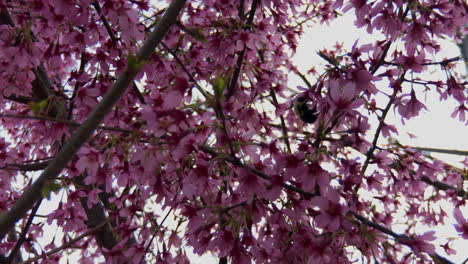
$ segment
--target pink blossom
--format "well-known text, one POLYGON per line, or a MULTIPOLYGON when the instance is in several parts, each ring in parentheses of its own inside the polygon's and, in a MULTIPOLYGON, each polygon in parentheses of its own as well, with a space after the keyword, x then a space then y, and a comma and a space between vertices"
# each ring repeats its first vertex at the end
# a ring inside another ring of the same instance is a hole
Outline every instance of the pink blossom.
POLYGON ((413 117, 418 116, 420 111, 424 109, 425 110, 427 110, 426 106, 419 101, 417 100, 416 95, 414 90, 413 89, 410 95, 410 99, 404 99, 399 102, 398 107, 397 105, 398 111, 403 118, 409 119, 413 117))
POLYGON ((468 239, 468 223, 467 218, 463 216, 462 212, 460 209, 460 207, 458 207, 454 209, 454 217, 457 222, 458 223, 454 225, 457 232, 461 233, 461 235, 464 239, 468 239))
POLYGON ((429 231, 421 235, 419 235, 413 238, 402 238, 398 240, 411 247, 413 251, 417 254, 419 254, 423 252, 431 254, 435 254, 435 246, 427 241, 432 241, 436 240, 435 231, 429 231))

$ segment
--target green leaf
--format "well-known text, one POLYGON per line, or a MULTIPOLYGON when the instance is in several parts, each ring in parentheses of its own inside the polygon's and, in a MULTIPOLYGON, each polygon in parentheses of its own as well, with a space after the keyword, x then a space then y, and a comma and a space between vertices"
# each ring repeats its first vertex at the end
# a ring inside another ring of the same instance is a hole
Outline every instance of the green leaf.
POLYGON ((59 183, 53 181, 51 182, 47 182, 42 189, 41 192, 42 197, 47 198, 49 201, 50 199, 50 195, 53 191, 55 193, 59 191, 62 187, 59 183))
POLYGON ((138 71, 147 63, 144 61, 139 59, 138 57, 131 53, 129 53, 127 57, 128 67, 131 71, 138 71))
POLYGON ((31 110, 36 115, 40 115, 41 112, 47 107, 48 103, 48 99, 47 99, 37 102, 32 101, 28 103, 29 106, 31 110))
POLYGON ((215 93, 216 99, 220 100, 222 99, 224 90, 226 86, 226 81, 221 76, 217 76, 213 82, 213 88, 215 93))

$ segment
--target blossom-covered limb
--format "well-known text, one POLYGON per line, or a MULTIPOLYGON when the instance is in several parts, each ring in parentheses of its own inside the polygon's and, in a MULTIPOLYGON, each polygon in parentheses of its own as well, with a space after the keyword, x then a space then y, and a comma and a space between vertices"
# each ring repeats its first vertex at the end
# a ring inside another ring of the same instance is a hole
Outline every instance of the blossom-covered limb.
MULTIPOLYGON (((271 180, 270 176, 256 169, 246 165, 237 159, 235 159, 232 157, 227 157, 223 155, 222 154, 223 159, 224 159, 229 162, 240 167, 247 169, 259 177, 267 180, 271 180)), ((281 183, 282 187, 286 189, 303 195, 306 197, 310 198, 314 197, 318 195, 318 193, 313 193, 306 191, 291 184, 287 183, 281 183)), ((215 156, 222 156, 218 153, 213 149, 207 146, 201 146, 200 149, 215 156)))
POLYGON ((16 242, 15 246, 7 258, 7 262, 5 263, 13 263, 16 257, 17 259, 22 259, 21 256, 17 256, 18 253, 22 245, 25 240, 26 236, 36 214, 42 202, 41 198, 36 204, 32 210, 26 223, 21 231, 21 233, 17 241, 16 242))

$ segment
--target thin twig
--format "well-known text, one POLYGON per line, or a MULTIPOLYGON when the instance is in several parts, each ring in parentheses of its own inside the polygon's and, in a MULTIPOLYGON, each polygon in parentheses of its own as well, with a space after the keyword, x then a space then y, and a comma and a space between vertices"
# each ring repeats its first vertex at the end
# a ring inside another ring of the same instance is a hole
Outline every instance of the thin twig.
POLYGON ((140 260, 139 263, 140 264, 142 263, 147 252, 148 252, 151 245, 153 241, 160 229, 160 228, 164 223, 167 218, 171 212, 173 208, 170 208, 163 219, 160 224, 157 224, 156 222, 156 229, 153 234, 145 250, 145 251, 140 260))
POLYGON ((462 189, 459 189, 445 183, 438 181, 433 181, 426 176, 422 176, 420 180, 426 183, 435 187, 436 189, 445 191, 449 190, 453 190, 457 196, 462 197, 460 198, 468 199, 468 192, 462 189))
MULTIPOLYGON (((78 93, 79 86, 80 82, 78 81, 76 81, 71 98, 70 99, 70 106, 69 106, 67 119, 70 120, 72 119, 73 110, 75 105, 75 99, 78 93)), ((86 63, 90 60, 86 57, 86 53, 84 50, 81 55, 79 71, 79 75, 80 74, 84 71, 86 63)))
MULTIPOLYGON (((287 147, 289 153, 292 153, 288 135, 288 132, 283 115, 280 115, 281 126, 283 133, 284 140, 287 147)), ((270 90, 273 101, 276 107, 278 105, 278 101, 274 90, 272 89, 270 90)))
POLYGON ((25 164, 6 164, 5 166, 1 167, 0 168, 1 169, 9 169, 10 167, 14 167, 22 171, 36 171, 45 169, 49 163, 49 161, 46 161, 42 162, 33 163, 25 164))
MULTIPOLYGON (((101 8, 97 0, 94 0, 92 4, 95 8, 99 15, 111 39, 114 46, 115 47, 117 46, 118 42, 118 40, 113 31, 110 25, 110 24, 105 16, 101 14, 101 8)), ((133 81, 133 85, 132 89, 133 89, 137 97, 142 104, 146 105, 146 102, 143 96, 137 86, 135 81, 133 81)), ((121 52, 123 51, 119 50, 119 54, 123 53, 121 52)))
POLYGON ((381 56, 380 56, 379 60, 376 65, 373 66, 370 72, 371 72, 372 75, 376 73, 379 68, 385 63, 385 58, 388 52, 392 42, 390 40, 385 46, 381 56))
MULTIPOLYGON (((394 89, 393 95, 390 97, 389 101, 384 109, 379 121, 380 121, 375 133, 374 138, 372 142, 372 146, 368 151, 366 154, 366 159, 360 173, 364 174, 373 156, 373 153, 377 147, 377 143, 381 133, 381 131, 385 123, 385 119, 389 111, 395 100, 398 90, 394 89)), ((403 72, 400 78, 400 83, 404 78, 404 74, 405 76, 406 72, 407 71, 403 72)), ((355 189, 356 193, 360 185, 358 184, 355 189)))
POLYGON ((313 86, 312 85, 308 80, 305 75, 301 73, 298 69, 294 69, 294 71, 303 81, 309 89, 312 89, 313 86))
MULTIPOLYGON (((384 48, 384 49, 381 56, 380 56, 379 60, 376 65, 373 66, 370 71, 372 75, 376 73, 381 66, 385 63, 385 59, 390 48, 392 43, 392 41, 388 41, 384 48)), ((401 15, 400 17, 399 17, 402 22, 406 17, 407 16, 409 11, 410 11, 409 5, 408 5, 405 10, 404 12, 401 12, 403 9, 400 8, 401 15)))
POLYGON ((105 16, 101 14, 101 8, 97 0, 94 0, 92 4, 95 8, 101 19, 114 45, 116 45, 118 40, 117 39, 108 21, 105 16))
POLYGON ((7 259, 6 263, 12 263, 17 254, 21 247, 21 246, 25 240, 26 236, 26 235, 39 208, 43 199, 40 199, 36 204, 31 213, 26 224, 23 228, 21 232, 21 234, 13 249, 10 253, 7 259))
POLYGON ((40 256, 37 256, 29 259, 22 263, 23 264, 27 264, 32 263, 47 256, 47 257, 52 255, 60 251, 71 247, 71 246, 85 237, 90 235, 97 231, 101 228, 106 224, 108 223, 108 220, 87 231, 74 239, 73 239, 54 249, 49 251, 40 256))
MULTIPOLYGON (((458 56, 456 57, 450 58, 440 61, 435 62, 423 63, 419 64, 422 66, 437 65, 446 65, 450 63, 463 60, 464 59, 460 56, 458 56)), ((404 64, 389 62, 385 61, 384 63, 388 65, 397 66, 404 66, 404 64)))
POLYGON ((181 67, 184 72, 188 75, 189 79, 202 94, 205 98, 210 98, 210 97, 206 91, 200 86, 193 76, 188 70, 186 67, 177 55, 163 42, 161 42, 161 44, 173 57, 176 61, 181 67))

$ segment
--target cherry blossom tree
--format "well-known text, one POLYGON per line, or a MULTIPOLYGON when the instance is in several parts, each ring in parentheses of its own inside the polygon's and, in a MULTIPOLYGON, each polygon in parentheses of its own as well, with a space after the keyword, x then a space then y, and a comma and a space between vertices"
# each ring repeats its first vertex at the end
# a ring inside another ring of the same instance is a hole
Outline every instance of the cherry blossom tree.
POLYGON ((424 103, 424 95, 430 90, 453 103, 453 118, 467 124, 468 84, 455 66, 463 64, 463 57, 436 59, 442 38, 460 42, 467 31, 468 7, 464 0, 352 0, 348 1, 210 0, 198 1, 100 0, 1 0, 0 5, 0 120, 2 129, 0 169, 0 263, 58 263, 74 253, 79 263, 189 263, 188 251, 201 255, 211 253, 224 263, 451 263, 450 255, 456 253, 449 238, 440 243, 434 231, 420 232, 416 228, 422 224, 430 230, 455 218, 459 239, 468 239, 466 192, 468 158, 461 169, 423 154, 420 150, 397 142, 398 127, 386 119, 392 111, 404 122, 429 109, 424 103), (325 64, 324 69, 301 72, 291 60, 301 36, 308 27, 330 22, 345 13, 355 14, 355 25, 378 37, 378 41, 367 43, 357 39, 349 51, 338 45, 317 52, 325 64), (305 123, 293 112, 293 105, 300 98, 304 111, 313 111, 315 122, 305 123), (37 210, 51 199, 58 199, 58 205, 49 215, 39 215, 37 210), (298 87, 288 87, 288 79, 296 74, 305 82, 298 87), (444 72, 444 79, 432 79, 425 72, 444 72), (55 224, 60 231, 53 235, 44 230, 55 224), (441 203, 451 204, 456 210, 448 211, 441 203), (405 226, 398 233, 394 227, 403 222, 405 226))

